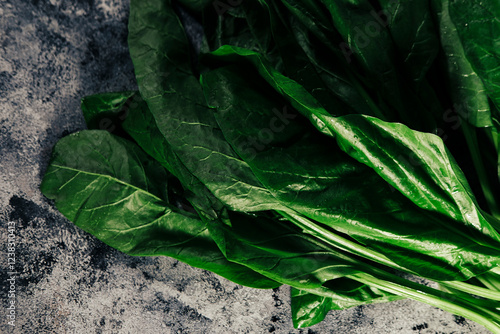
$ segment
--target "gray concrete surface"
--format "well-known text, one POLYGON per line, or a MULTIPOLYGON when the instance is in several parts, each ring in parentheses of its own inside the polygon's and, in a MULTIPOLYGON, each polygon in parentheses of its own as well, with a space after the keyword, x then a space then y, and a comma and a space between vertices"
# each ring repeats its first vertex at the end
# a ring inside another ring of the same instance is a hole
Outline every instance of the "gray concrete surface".
POLYGON ((1 333, 310 333, 488 333, 482 327, 432 307, 411 301, 368 306, 330 313, 323 323, 304 330, 294 330, 290 319, 289 290, 285 287, 274 290, 258 290, 242 287, 208 272, 194 268, 169 258, 144 258, 127 256, 112 249, 74 226, 56 211, 38 189, 53 146, 62 136, 86 128, 79 108, 80 97, 99 92, 134 89, 133 71, 126 44, 128 2, 116 0, 86 0, 76 1, 48 0, 0 0, 0 239, 1 333), (12 276, 8 264, 8 221, 15 223, 15 260, 14 270, 20 273, 12 276), (13 299, 15 303, 15 326, 8 325, 9 303, 13 299), (16 297, 9 298, 7 293, 13 278, 16 297))

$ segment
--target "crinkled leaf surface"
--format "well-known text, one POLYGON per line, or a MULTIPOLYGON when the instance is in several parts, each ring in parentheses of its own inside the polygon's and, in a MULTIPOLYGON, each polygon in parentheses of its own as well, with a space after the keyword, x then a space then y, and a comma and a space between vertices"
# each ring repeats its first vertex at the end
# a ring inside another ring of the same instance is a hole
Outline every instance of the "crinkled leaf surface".
POLYGON ((276 205, 274 199, 255 177, 247 164, 239 158, 229 144, 225 141, 212 113, 206 106, 200 84, 185 61, 188 56, 189 45, 182 27, 169 2, 157 0, 148 2, 132 1, 129 25, 129 46, 141 94, 146 101, 160 131, 184 165, 196 177, 219 199, 230 208, 251 211, 275 209, 276 205))
MULTIPOLYGON (((309 326, 323 319, 328 310, 409 297, 470 318, 497 332, 500 321, 493 299, 500 297, 479 286, 484 280, 442 283, 452 293, 444 294, 389 273, 388 267, 440 280, 464 280, 499 265, 499 238, 495 193, 499 157, 498 76, 498 4, 492 1, 433 0, 428 2, 376 0, 304 1, 292 0, 242 2, 193 0, 134 0, 131 7, 129 43, 140 91, 100 94, 83 99, 82 108, 89 128, 110 131, 86 131, 62 139, 41 187, 63 214, 113 247, 134 255, 167 255, 220 274, 239 283, 260 288, 291 284, 294 326, 309 326), (437 124, 450 128, 448 109, 453 104, 453 112, 473 125, 459 124, 463 142, 447 143, 460 164, 467 162, 456 147, 466 144, 474 166, 463 170, 483 201, 489 206, 487 213, 480 209, 461 170, 439 137, 410 129, 437 133, 437 124), (184 22, 191 14, 202 22, 205 34, 201 49, 206 55, 196 60, 199 43, 186 37, 178 13, 184 22), (477 291, 486 301, 468 295, 477 291)), ((496 274, 487 274, 495 282, 496 274)))
POLYGON ((414 131, 402 124, 385 122, 375 118, 362 115, 349 115, 341 117, 334 117, 327 113, 311 95, 297 83, 272 69, 256 53, 233 47, 222 47, 213 53, 214 56, 231 60, 246 60, 254 65, 262 77, 298 111, 309 119, 320 132, 335 139, 341 149, 352 157, 375 170, 381 177, 420 207, 430 211, 438 212, 453 219, 457 219, 495 240, 500 240, 499 235, 488 223, 479 211, 472 193, 463 174, 439 137, 431 134, 414 131))
POLYGON ((267 279, 243 266, 227 261, 211 237, 204 222, 196 214, 182 210, 168 203, 164 193, 168 186, 167 182, 168 174, 157 162, 151 159, 135 144, 114 136, 105 131, 87 130, 66 137, 59 141, 54 150, 53 157, 40 187, 47 197, 54 200, 59 211, 78 226, 114 248, 131 255, 166 255, 180 260, 191 265, 212 271, 238 283, 258 288, 272 288, 280 285, 275 282, 267 279))
POLYGON ((110 124, 109 131, 124 133, 131 138, 146 152, 176 177, 177 177, 186 191, 183 196, 204 216, 216 219, 217 213, 223 206, 213 195, 184 165, 158 128, 154 119, 147 105, 138 92, 116 92, 118 93, 99 94, 83 98, 82 107, 89 128, 98 129, 99 124, 110 124), (116 109, 114 103, 118 98, 121 102, 116 109), (117 121, 109 123, 105 121, 112 119, 117 121))
MULTIPOLYGON (((337 126, 329 128, 337 132, 338 147, 333 139, 325 136, 315 129, 308 129, 306 120, 296 115, 290 116, 280 123, 273 109, 280 99, 267 100, 263 99, 265 86, 254 77, 237 75, 234 66, 207 73, 202 77, 209 103, 218 108, 217 118, 226 138, 253 169, 255 173, 277 198, 284 202, 287 206, 353 237, 371 247, 379 250, 400 264, 424 276, 440 279, 468 278, 476 271, 486 271, 498 262, 498 235, 481 215, 483 227, 458 221, 459 215, 446 218, 445 213, 452 208, 460 212, 453 201, 443 203, 442 198, 448 197, 438 185, 434 186, 438 194, 429 193, 427 203, 422 195, 410 197, 392 189, 373 162, 355 151, 364 150, 371 144, 373 153, 379 151, 380 155, 369 156, 372 160, 384 162, 388 173, 398 172, 406 163, 401 155, 385 156, 391 151, 385 147, 402 151, 399 137, 378 134, 369 128, 371 123, 353 120, 329 119, 337 126), (443 215, 429 215, 430 208, 443 215), (252 147, 249 138, 260 139, 252 147), (474 242, 479 239, 486 247, 474 242), (361 143, 362 136, 366 136, 365 143, 361 143), (262 129, 262 124, 270 125, 262 129), (251 79, 256 81, 252 86, 251 79)), ((425 167, 421 172, 409 164, 405 173, 421 173, 412 178, 417 184, 405 184, 425 194, 435 182, 425 167)), ((429 156, 436 155, 432 145, 426 149, 429 156)), ((407 129, 406 138, 417 133, 407 129)), ((471 199, 471 209, 477 210, 471 199)))

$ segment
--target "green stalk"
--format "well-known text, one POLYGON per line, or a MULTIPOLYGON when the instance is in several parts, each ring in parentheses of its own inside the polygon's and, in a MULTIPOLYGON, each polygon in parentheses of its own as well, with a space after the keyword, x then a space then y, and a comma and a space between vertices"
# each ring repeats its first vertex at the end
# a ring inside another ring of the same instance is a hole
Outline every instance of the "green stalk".
POLYGON ((497 309, 497 311, 500 307, 500 302, 484 299, 482 299, 476 298, 462 291, 454 289, 450 287, 443 286, 442 284, 439 284, 440 291, 441 290, 457 296, 474 304, 475 305, 491 309, 497 309))
MULTIPOLYGON (((494 293, 486 289, 460 282, 446 282, 450 288, 455 288, 460 291, 456 294, 446 293, 405 279, 360 261, 353 259, 351 260, 366 272, 347 276, 360 282, 394 294, 429 304, 451 313, 463 316, 482 325, 493 332, 500 332, 500 315, 485 307, 496 303, 483 302, 463 293, 470 291, 478 295, 489 295, 500 300, 500 294, 494 293)), ((409 270, 398 265, 382 254, 334 234, 295 212, 289 211, 277 211, 283 216, 308 233, 334 247, 401 271, 409 272, 409 270)))
POLYGON ((483 160, 482 159, 478 142, 477 137, 475 131, 469 123, 462 119, 461 127, 467 143, 477 175, 479 179, 482 190, 491 213, 495 218, 500 219, 500 210, 497 206, 493 190, 491 189, 491 185, 487 175, 483 160))
POLYGON ((500 137, 498 132, 494 125, 493 127, 485 128, 484 130, 491 143, 492 143, 495 148, 495 149, 498 153, 500 148, 499 142, 500 144, 500 137))
POLYGON ((290 210, 286 212, 282 211, 276 211, 281 215, 299 227, 303 229, 305 233, 311 234, 324 242, 342 250, 369 260, 388 266, 388 267, 416 275, 419 275, 410 270, 397 264, 382 254, 378 252, 365 247, 359 244, 346 239, 325 229, 306 218, 290 210))
MULTIPOLYGON (((476 304, 477 299, 474 299, 470 296, 465 300, 456 295, 443 292, 427 286, 416 283, 386 272, 377 268, 372 268, 372 270, 376 276, 380 276, 388 282, 399 284, 404 287, 416 290, 419 294, 416 296, 422 297, 419 293, 429 294, 441 301, 445 301, 443 307, 433 303, 436 301, 431 298, 428 302, 424 300, 418 300, 430 304, 452 313, 466 317, 474 321, 477 321, 465 314, 457 313, 453 309, 454 306, 458 306, 459 311, 462 307, 469 311, 479 312, 479 314, 485 315, 495 320, 497 326, 500 326, 500 315, 496 309, 492 310, 489 308, 482 307, 476 304)), ((371 273, 368 269, 365 273, 371 273)), ((409 297, 410 298, 416 300, 415 298, 409 297)))
POLYGON ((476 277, 476 279, 480 281, 486 288, 496 291, 500 291, 500 276, 494 272, 492 271, 491 271, 476 277))
POLYGON ((464 282, 456 281, 439 282, 442 286, 448 287, 481 297, 486 298, 491 300, 500 301, 500 292, 480 287, 470 284, 464 282))
MULTIPOLYGON (((344 238, 324 228, 305 217, 291 210, 287 211, 276 211, 282 216, 304 230, 304 232, 310 234, 324 242, 337 248, 350 253, 400 271, 419 276, 419 274, 414 272, 407 268, 403 267, 391 260, 381 253, 344 238)), ((500 294, 492 293, 488 290, 484 289, 484 290, 476 286, 461 282, 451 281, 444 282, 456 289, 471 293, 488 298, 488 296, 493 296, 496 298, 500 298, 500 294)), ((497 270, 500 275, 500 268, 495 268, 491 271, 497 270)))
MULTIPOLYGON (((387 277, 389 280, 384 280, 365 273, 350 275, 346 277, 394 294, 400 295, 418 301, 437 307, 443 310, 469 319, 483 326, 494 333, 500 333, 500 315, 480 306, 474 305, 467 301, 448 293, 408 281, 402 284, 397 282, 401 280, 398 276, 392 277, 387 277)), ((394 275, 386 274, 390 276, 394 275)))
POLYGON ((481 214, 487 219, 488 223, 498 231, 500 232, 500 219, 497 218, 491 215, 483 210, 481 210, 481 214))

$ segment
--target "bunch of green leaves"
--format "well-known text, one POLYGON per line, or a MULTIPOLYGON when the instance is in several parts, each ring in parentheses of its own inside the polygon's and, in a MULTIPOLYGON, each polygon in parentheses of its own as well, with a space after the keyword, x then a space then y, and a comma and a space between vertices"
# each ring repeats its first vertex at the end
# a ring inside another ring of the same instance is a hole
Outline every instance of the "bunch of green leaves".
POLYGON ((165 255, 211 271, 237 283, 256 288, 274 288, 284 284, 291 286, 293 322, 296 327, 307 327, 321 321, 329 311, 361 305, 411 298, 473 320, 494 332, 500 332, 500 145, 500 5, 497 1, 461 0, 348 0, 198 1, 132 0, 129 23, 129 46, 139 90, 98 94, 83 98, 82 109, 89 129, 67 136, 57 144, 40 189, 70 221, 114 248, 131 255, 148 256, 165 255), (183 22, 189 18, 198 22, 204 34, 197 40, 188 34, 183 22), (426 284, 414 281, 415 275, 427 279, 426 284))

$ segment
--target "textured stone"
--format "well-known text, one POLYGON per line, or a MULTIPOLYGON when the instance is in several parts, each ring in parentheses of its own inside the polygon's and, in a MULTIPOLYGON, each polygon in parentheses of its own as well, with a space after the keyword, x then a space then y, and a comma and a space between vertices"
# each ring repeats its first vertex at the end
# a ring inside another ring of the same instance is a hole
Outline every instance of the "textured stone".
POLYGON ((79 107, 81 97, 100 92, 135 89, 132 64, 126 46, 128 2, 115 0, 50 1, 0 0, 0 209, 2 258, 0 262, 1 310, 0 333, 9 333, 310 333, 488 333, 482 327, 429 306, 411 301, 365 306, 329 314, 324 322, 309 329, 295 330, 291 324, 289 290, 285 286, 275 290, 259 290, 242 287, 206 271, 194 268, 169 258, 152 258, 130 257, 112 249, 76 227, 59 214, 38 189, 41 179, 49 160, 52 147, 62 136, 86 128, 79 107), (17 303, 15 329, 7 324, 7 221, 15 222, 16 247, 17 303))

